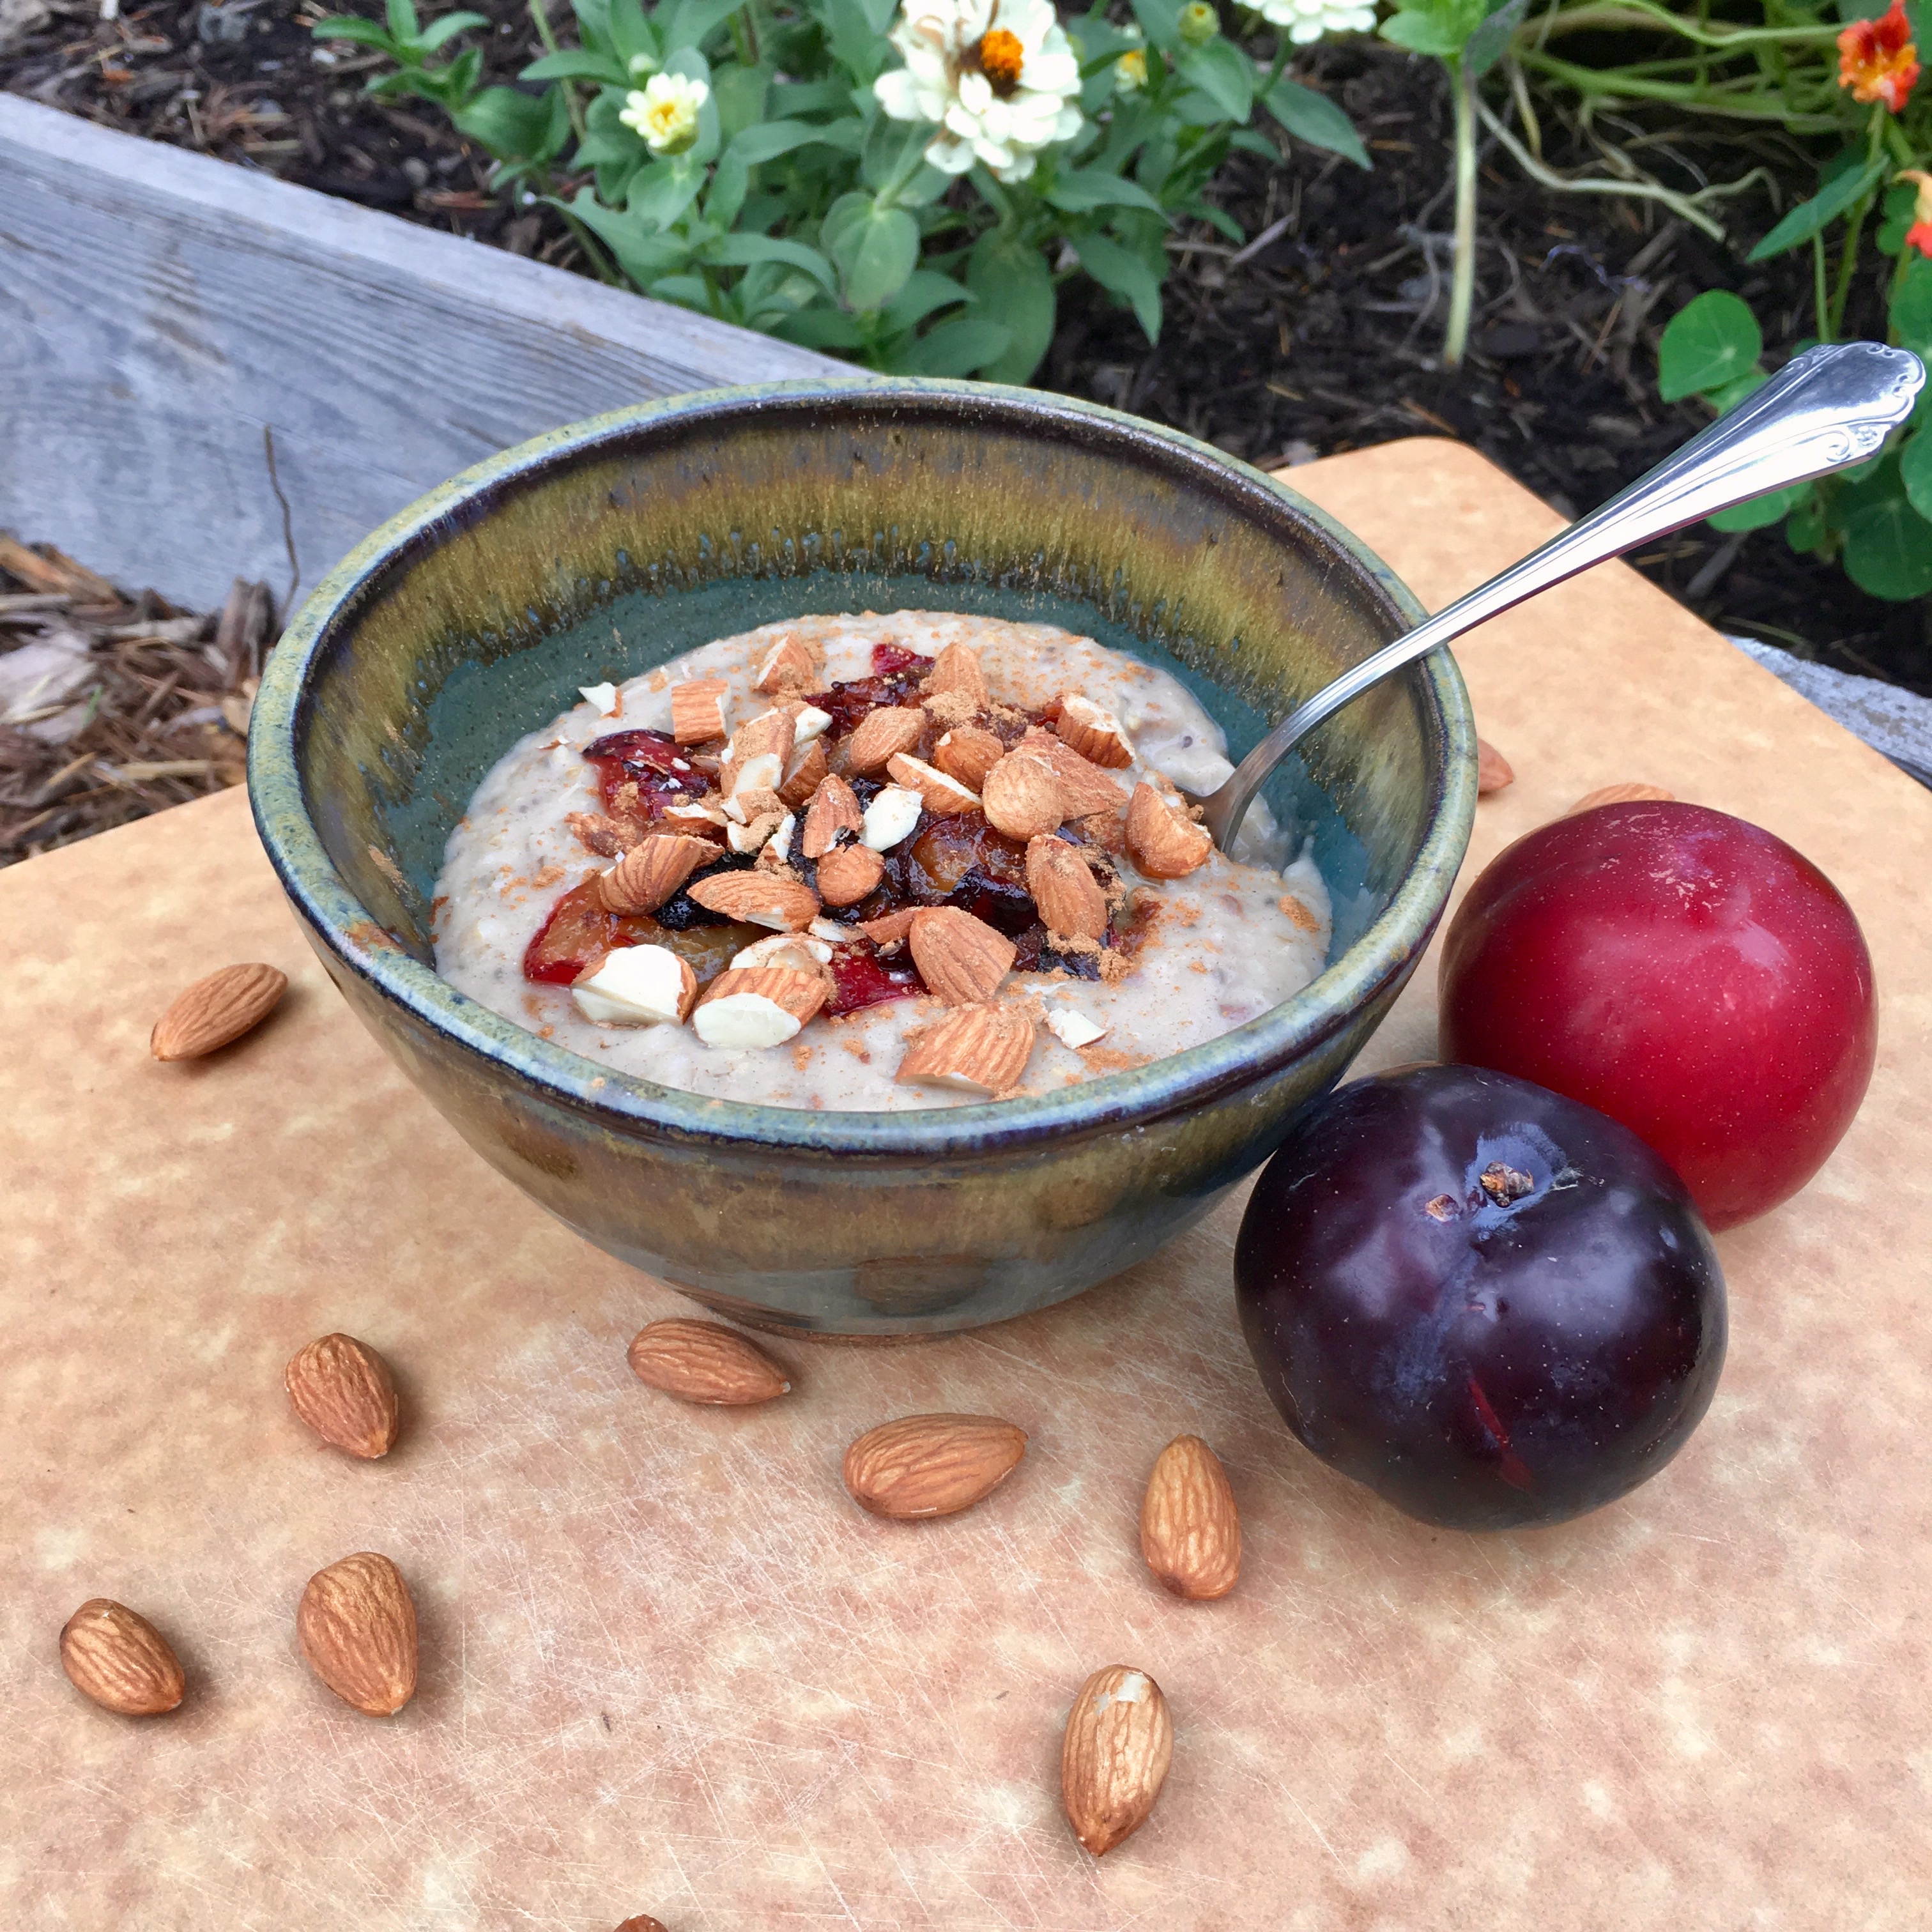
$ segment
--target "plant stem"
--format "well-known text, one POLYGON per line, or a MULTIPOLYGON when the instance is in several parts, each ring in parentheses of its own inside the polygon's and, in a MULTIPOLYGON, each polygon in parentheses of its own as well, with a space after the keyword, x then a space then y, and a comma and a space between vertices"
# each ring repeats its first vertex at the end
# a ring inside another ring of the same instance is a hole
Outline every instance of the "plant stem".
POLYGON ((1812 237, 1814 261, 1814 292, 1820 341, 1828 342, 1832 340, 1826 281, 1826 258, 1822 231, 1812 237))
POLYGON ((1450 369, 1460 368, 1466 351, 1473 305, 1476 242, 1477 189, 1477 152, 1473 79, 1460 56, 1451 56, 1445 62, 1450 73, 1454 105, 1455 208, 1453 270, 1450 309, 1443 352, 1444 364, 1450 369))
MULTIPOLYGON (((542 0, 527 0, 528 10, 538 34, 548 54, 554 56, 561 50, 544 12, 542 0)), ((580 144, 586 136, 582 107, 574 86, 567 81, 562 82, 568 116, 580 144)))

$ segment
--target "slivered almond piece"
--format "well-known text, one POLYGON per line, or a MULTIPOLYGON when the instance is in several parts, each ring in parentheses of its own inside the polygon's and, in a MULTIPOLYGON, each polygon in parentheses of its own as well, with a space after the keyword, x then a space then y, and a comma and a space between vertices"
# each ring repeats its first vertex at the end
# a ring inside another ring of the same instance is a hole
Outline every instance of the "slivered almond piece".
POLYGON ((995 734, 976 725, 965 724, 946 731, 936 743, 932 764, 944 774, 977 794, 986 776, 1005 754, 1005 746, 995 734))
POLYGON ((854 776, 870 776, 884 772, 892 755, 916 751, 925 728, 925 716, 919 709, 901 706, 881 706, 867 712, 844 742, 847 769, 854 776))
POLYGON ((815 666, 811 652, 795 638, 783 637, 771 647, 759 665, 754 686, 759 692, 768 694, 801 691, 810 687, 815 678, 815 666))
POLYGON ((1098 940, 1107 930, 1108 910, 1106 896, 1084 860, 1072 846, 1054 836, 1041 836, 1030 839, 1025 852, 1028 886, 1042 921, 1051 934, 1098 940))
POLYGON ((887 784, 878 791, 865 808, 862 842, 880 852, 891 849, 910 836, 920 824, 924 810, 924 802, 917 791, 896 784, 887 784))
POLYGON ((981 805, 988 823, 1009 837, 1024 840, 1056 831, 1065 817, 1065 798, 1058 775, 1045 758, 1016 752, 1004 755, 987 773, 981 790, 981 805))
POLYGON ((1108 774, 1052 734, 1036 726, 1029 728, 1014 751, 1045 756, 1060 781, 1067 818, 1081 818, 1114 810, 1127 803, 1127 795, 1108 774))
POLYGON ((1509 786, 1514 781, 1514 770, 1500 752, 1479 736, 1478 741, 1478 796, 1487 796, 1509 786))
POLYGON ((297 1416, 322 1440, 365 1460, 380 1458, 394 1444, 399 1427, 399 1400, 392 1372, 380 1354, 355 1337, 338 1332, 324 1336, 304 1346, 286 1364, 284 1386, 297 1416))
POLYGON ((958 908, 917 908, 910 924, 910 944, 914 959, 928 987, 950 1006, 971 1005, 989 1000, 1010 970, 1017 952, 1014 943, 991 926, 958 908))
POLYGON ((1047 1010, 1044 1024, 1065 1046, 1075 1052, 1082 1049, 1104 1036, 1108 1030, 1076 1009, 1056 1006, 1047 1010))
POLYGON ((826 778, 830 768, 824 744, 816 738, 794 754, 781 784, 777 788, 778 795, 788 807, 794 811, 803 809, 826 778))
POLYGON ((1060 710, 1054 726, 1055 734, 1076 753, 1104 769, 1124 769, 1133 763, 1133 748, 1125 730, 1117 718, 1078 693, 1065 692, 1060 696, 1060 710))
POLYGON ((416 1691, 418 1672, 418 1631, 414 1604, 404 1579, 392 1560, 377 1552, 361 1552, 346 1557, 314 1575, 304 1589, 298 1610, 297 1630, 302 1654, 322 1682, 344 1701, 371 1715, 391 1715, 408 1702, 416 1691))
POLYGON ((746 721, 734 734, 720 770, 720 787, 727 796, 754 785, 775 790, 789 764, 794 748, 795 724, 790 712, 775 708, 746 721), (776 773, 768 779, 762 775, 770 768, 763 760, 776 760, 776 773))
POLYGON ((1126 1839, 1144 1822, 1154 1807, 1172 1762, 1173 1725, 1159 1684, 1143 1671, 1116 1664, 1096 1672, 1084 1682, 1069 1714, 1063 1745, 1062 1774, 1064 1808, 1076 1837, 1086 1850, 1099 1857, 1126 1839))
POLYGON ((762 1403, 789 1391, 791 1384, 779 1366, 748 1338, 722 1324, 696 1319, 676 1318, 652 1322, 640 1331, 629 1346, 628 1359, 634 1374, 646 1385, 696 1405, 739 1406, 762 1403))
POLYGON ((824 974, 779 964, 748 968, 728 968, 711 982, 692 1014, 692 1029, 706 1045, 722 1048, 762 1048, 782 1044, 796 1035, 804 1024, 817 1013, 830 994, 830 982, 824 974))
POLYGON ((802 930, 819 912, 818 896, 801 882, 787 875, 752 870, 716 873, 689 886, 689 895, 694 902, 728 918, 787 931, 802 930))
POLYGON ((680 745, 697 744, 726 736, 728 727, 722 703, 729 688, 727 680, 718 678, 689 680, 674 686, 671 692, 672 736, 680 745))
POLYGON ((1641 802, 1675 802, 1674 795, 1659 786, 1636 782, 1629 782, 1604 787, 1580 797, 1562 816, 1568 816, 1608 805, 1641 802))
POLYGON ((1138 869, 1150 878, 1173 879, 1186 876, 1206 862, 1214 848, 1212 838, 1206 828, 1189 818, 1150 784, 1143 782, 1137 784, 1128 808, 1125 833, 1127 853, 1138 869))
POLYGON ((1007 1478, 1024 1456, 1027 1432, 999 1418, 973 1414, 934 1414, 903 1417, 867 1430, 848 1447, 842 1462, 843 1480, 855 1501, 872 1514, 897 1520, 918 1520, 954 1514, 981 1500, 1007 1478))
POLYGON ((728 963, 731 968, 744 969, 772 965, 784 965, 806 972, 815 972, 830 961, 832 944, 809 932, 802 933, 774 933, 735 952, 728 963))
POLYGON ((151 1034, 151 1053, 157 1060, 170 1062, 205 1056, 241 1036, 264 1020, 282 998, 287 985, 286 976, 279 970, 260 962, 229 965, 195 982, 176 997, 156 1023, 151 1034))
POLYGON ((947 692, 962 693, 982 707, 988 702, 988 692, 980 653, 975 646, 956 641, 941 650, 925 683, 925 691, 928 696, 947 692))
POLYGON ((980 800, 972 790, 927 763, 908 754, 895 754, 888 761, 887 771, 896 784, 919 793, 926 809, 938 815, 952 815, 980 810, 980 800))
POLYGON ((992 1096, 1008 1091, 1018 1084, 1036 1042, 1034 1024, 1024 1012, 1014 1007, 987 1004, 958 1007, 913 1039, 896 1075, 897 1082, 931 1084, 992 1096))
POLYGON ((620 914, 653 914, 681 890, 693 872, 718 860, 719 848, 711 841, 676 833, 650 835, 626 853, 618 863, 598 877, 598 896, 605 910, 620 914))
POLYGON ((680 1024, 690 1012, 697 993, 695 976, 688 962, 664 946, 644 945, 614 949, 593 957, 571 985, 572 1001, 587 1018, 601 1025, 634 1026, 680 1024))
POLYGON ((1156 1459, 1144 1494, 1140 1516, 1140 1540, 1144 1558, 1156 1578, 1176 1595, 1195 1601, 1220 1598, 1233 1588, 1239 1576, 1242 1538, 1238 1514, 1224 1468, 1210 1448, 1197 1436, 1184 1435, 1172 1440, 1156 1459))
POLYGON ((854 792, 845 780, 835 775, 826 777, 817 788, 806 814, 800 836, 801 856, 817 861, 832 849, 837 832, 849 830, 855 838, 862 836, 865 825, 864 812, 854 792))
POLYGON ((857 930, 881 949, 902 944, 908 938, 914 916, 923 908, 905 907, 875 920, 860 923, 857 930))
POLYGON ((75 1688, 103 1708, 128 1715, 157 1715, 178 1708, 183 1699, 186 1684, 181 1666, 167 1642, 146 1618, 115 1600, 97 1597, 82 1604, 64 1626, 58 1642, 62 1667, 75 1688))
POLYGON ((824 904, 838 908, 856 904, 876 889, 884 873, 884 860, 880 854, 862 844, 851 844, 828 851, 818 862, 815 883, 824 904))

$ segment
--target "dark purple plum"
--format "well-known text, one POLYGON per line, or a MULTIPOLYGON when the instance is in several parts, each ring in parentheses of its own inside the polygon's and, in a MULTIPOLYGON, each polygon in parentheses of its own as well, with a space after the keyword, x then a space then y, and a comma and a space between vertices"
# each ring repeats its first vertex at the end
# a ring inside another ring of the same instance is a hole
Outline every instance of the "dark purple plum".
POLYGON ((1708 1407, 1726 1352, 1726 1305, 1722 1275, 1708 1236, 1683 1182, 1638 1136, 1598 1112, 1520 1079, 1482 1068, 1432 1065, 1349 1084, 1304 1109, 1256 1185, 1238 1235, 1234 1268, 1242 1327, 1264 1387, 1297 1436, 1317 1456, 1421 1520, 1462 1529, 1501 1529, 1558 1521, 1602 1506, 1654 1474, 1683 1445, 1708 1407))

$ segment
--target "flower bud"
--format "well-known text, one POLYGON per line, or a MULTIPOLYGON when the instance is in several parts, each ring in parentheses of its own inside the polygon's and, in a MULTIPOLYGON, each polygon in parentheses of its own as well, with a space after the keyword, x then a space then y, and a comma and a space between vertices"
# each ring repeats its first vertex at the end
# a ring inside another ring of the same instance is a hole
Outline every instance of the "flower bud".
POLYGON ((1182 41, 1190 46, 1201 46, 1216 37, 1221 30, 1217 10, 1206 0, 1192 0, 1180 10, 1178 20, 1178 32, 1182 41))
POLYGON ((1113 64, 1114 91, 1124 94, 1136 93, 1144 88, 1148 78, 1145 52, 1140 48, 1132 48, 1120 55, 1113 64))

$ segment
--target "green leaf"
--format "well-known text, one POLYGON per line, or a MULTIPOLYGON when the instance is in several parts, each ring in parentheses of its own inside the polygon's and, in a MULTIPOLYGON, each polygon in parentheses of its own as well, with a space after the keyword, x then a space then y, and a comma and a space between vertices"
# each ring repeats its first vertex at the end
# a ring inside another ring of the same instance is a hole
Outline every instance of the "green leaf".
POLYGON ((647 289, 688 260, 689 247, 681 238, 649 230, 635 214, 603 207, 586 188, 568 204, 550 197, 552 205, 566 208, 608 246, 620 266, 640 288, 647 289))
POLYGON ((1293 137, 1306 145, 1337 154, 1366 170, 1372 165, 1360 136, 1342 109, 1325 96, 1298 82, 1285 78, 1277 81, 1264 97, 1263 105, 1293 137))
POLYGON ((450 116, 458 131, 478 142, 498 160, 508 161, 548 161, 561 152, 570 135, 567 106, 561 88, 553 86, 543 97, 534 97, 510 87, 490 87, 450 116))
POLYGON ((1932 262, 1914 250, 1904 257, 1894 280, 1890 296, 1889 319, 1891 334, 1898 344, 1923 356, 1932 352, 1932 262))
POLYGON ((1380 26, 1381 37, 1412 52, 1447 59, 1460 56, 1484 19, 1486 10, 1483 0, 1427 0, 1427 4, 1407 4, 1380 26))
POLYGON ((836 280, 832 266, 819 251, 800 242, 780 238, 741 233, 725 236, 703 250, 701 259, 719 266, 745 266, 762 262, 782 262, 801 269, 818 281, 829 295, 836 292, 836 280))
POLYGON ((820 246, 836 263, 842 260, 848 244, 872 212, 874 202, 870 194, 856 190, 836 198, 821 220, 819 238, 820 246))
POLYGON ((420 33, 420 20, 412 0, 386 0, 386 14, 391 34, 398 43, 414 43, 420 33))
POLYGON ((748 187, 750 168, 802 146, 822 141, 825 131, 802 122, 772 122, 748 128, 732 140, 719 160, 706 206, 706 218, 728 228, 736 219, 748 187))
POLYGON ((1529 0, 1492 0, 1485 17, 1470 35, 1464 51, 1464 65, 1472 78, 1478 78, 1490 70, 1506 52, 1511 39, 1526 16, 1529 0))
POLYGON ((565 50, 554 55, 546 55, 521 70, 518 78, 526 80, 585 80, 626 88, 632 85, 628 75, 616 61, 608 56, 575 50, 565 50))
POLYGON ((831 350, 854 350, 860 346, 863 338, 860 322, 855 316, 843 311, 826 309, 802 310, 778 322, 770 332, 781 338, 804 346, 831 350))
POLYGON ((640 170, 631 183, 626 203, 627 212, 651 229, 668 229, 684 214, 704 184, 706 176, 702 166, 692 165, 688 155, 656 160, 640 170))
POLYGON ((1784 533, 1787 545, 1796 552, 1803 553, 1821 551, 1826 547, 1829 536, 1822 496, 1815 485, 1810 486, 1786 519, 1784 533))
POLYGON ((667 57, 683 49, 696 49, 744 4, 744 0, 675 0, 675 4, 661 12, 663 50, 667 57))
POLYGON ((1904 183, 1889 188, 1882 201, 1882 220, 1874 240, 1880 251, 1897 256, 1904 249, 1906 234, 1916 220, 1916 191, 1912 185, 1904 183))
POLYGON ((862 86, 869 87, 894 51, 880 27, 876 25, 862 0, 822 0, 818 10, 831 56, 862 86))
POLYGON ((917 266, 920 242, 918 220, 908 211, 896 208, 881 210, 874 205, 842 231, 836 246, 820 233, 839 268, 847 304, 862 313, 880 308, 902 289, 917 266))
POLYGON ((1790 210, 1751 250, 1747 259, 1753 262, 1769 259, 1808 242, 1867 194, 1890 171, 1893 164, 1887 156, 1858 166, 1846 166, 1826 182, 1817 195, 1790 210))
POLYGON ((1017 384, 1029 382, 1051 346, 1057 315, 1057 294, 1053 275, 1039 248, 1012 234, 994 228, 982 236, 972 250, 966 270, 967 285, 978 301, 977 315, 1001 323, 1009 329, 1011 340, 1000 357, 985 365, 982 373, 986 380, 1017 384))
POLYGON ((1706 393, 1703 400, 1720 415, 1726 414, 1750 395, 1766 385, 1771 378, 1762 370, 1754 368, 1706 393))
POLYGON ((1895 459, 1870 482, 1840 490, 1836 504, 1844 533, 1844 562, 1847 573, 1861 589, 1888 601, 1904 602, 1932 592, 1932 526, 1910 501, 1895 459))
POLYGON ((1230 137, 1231 148, 1255 154, 1274 167, 1279 167, 1283 158, 1277 143, 1254 128, 1243 128, 1234 130, 1230 137))
POLYGON ((1072 238, 1082 266, 1095 280, 1130 304, 1150 344, 1158 342, 1162 320, 1160 284, 1154 271, 1140 256, 1119 244, 1096 235, 1072 238))
POLYGON ((1932 523, 1932 436, 1922 431, 1912 435, 1903 446, 1899 454, 1899 474, 1909 502, 1921 516, 1932 523))
POLYGON ((1059 171, 1045 197, 1051 206, 1066 213, 1084 213, 1103 207, 1125 206, 1142 208, 1158 214, 1162 212, 1160 202, 1139 184, 1100 169, 1067 169, 1059 171))
POLYGON ((1256 79, 1256 63, 1232 41, 1218 37, 1199 46, 1186 50, 1176 60, 1177 71, 1184 80, 1213 99, 1223 110, 1222 118, 1245 123, 1252 111, 1256 79))
POLYGON ((1785 518, 1811 489, 1808 482, 1762 495, 1712 515, 1708 520, 1712 527, 1727 534, 1766 528, 1785 518))
POLYGON ((393 55, 395 44, 385 28, 376 22, 351 16, 333 16, 316 23, 311 32, 316 39, 340 39, 377 47, 393 55))
POLYGON ((940 325, 912 344, 899 358, 900 367, 910 374, 934 376, 965 376, 998 360, 1010 346, 1012 332, 1002 324, 971 318, 962 318, 940 325))
POLYGON ((1754 314, 1742 298, 1726 290, 1712 290, 1696 297, 1673 317, 1664 332, 1659 348, 1659 393, 1663 400, 1671 401, 1717 388, 1752 370, 1762 352, 1762 334, 1754 314))
POLYGON ((639 0, 609 0, 605 28, 614 62, 622 70, 626 86, 638 84, 631 68, 632 61, 640 56, 654 68, 662 66, 666 50, 656 28, 646 16, 639 0))
POLYGON ((949 276, 930 270, 916 270, 902 290, 881 312, 881 322, 887 330, 896 332, 909 330, 939 309, 976 299, 970 290, 949 276))
POLYGON ((436 51, 456 35, 473 27, 488 28, 492 24, 486 16, 473 12, 460 11, 445 16, 431 24, 418 38, 418 45, 424 54, 436 51))
POLYGON ((1179 44, 1178 16, 1186 0, 1132 0, 1132 10, 1149 40, 1159 48, 1172 49, 1179 44))
POLYGON ((734 63, 724 67, 714 74, 712 83, 718 104, 722 135, 727 146, 766 119, 766 106, 772 77, 770 69, 760 66, 742 66, 734 63))

